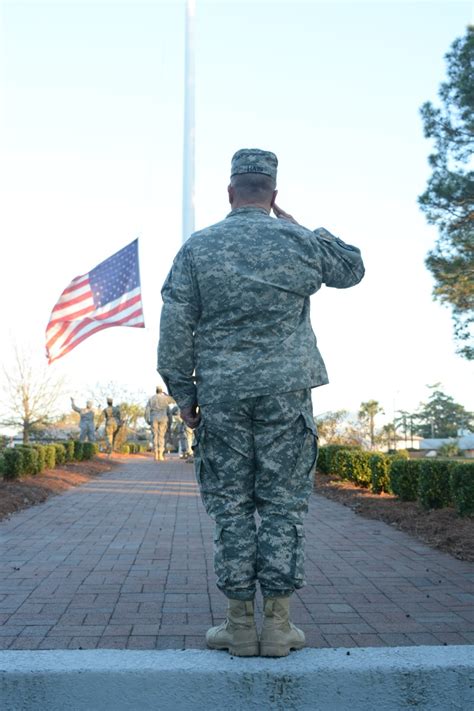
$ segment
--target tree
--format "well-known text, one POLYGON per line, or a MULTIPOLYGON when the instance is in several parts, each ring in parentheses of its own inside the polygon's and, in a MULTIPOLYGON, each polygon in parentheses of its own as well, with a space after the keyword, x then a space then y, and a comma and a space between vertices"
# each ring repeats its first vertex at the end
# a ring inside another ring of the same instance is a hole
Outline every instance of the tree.
POLYGON ((315 417, 315 421, 317 426, 319 439, 326 445, 331 444, 343 444, 342 425, 348 414, 346 410, 339 410, 337 411, 329 411, 321 415, 315 417))
POLYGON ((14 361, 12 369, 3 367, 4 382, 2 402, 2 416, 0 421, 3 426, 21 428, 23 436, 23 443, 28 444, 31 436, 50 423, 56 414, 56 404, 64 389, 64 378, 57 377, 46 365, 40 366, 36 365, 31 355, 14 348, 14 361))
POLYGON ((373 449, 376 443, 375 426, 375 416, 384 412, 378 401, 370 400, 369 401, 361 403, 358 415, 359 421, 368 428, 368 435, 370 443, 370 448, 373 449))
POLYGON ((416 415, 417 423, 414 428, 418 434, 426 438, 441 438, 456 437, 459 430, 469 430, 474 428, 474 417, 473 413, 466 411, 463 406, 455 402, 453 398, 445 394, 439 388, 441 383, 437 383, 429 387, 433 391, 430 396, 427 403, 421 403, 420 407, 416 415))
POLYGON ((472 325, 474 321, 474 172, 472 168, 472 158, 474 146, 474 26, 469 26, 464 37, 457 38, 446 55, 448 79, 440 85, 439 94, 442 106, 438 108, 428 101, 420 108, 425 137, 434 140, 435 150, 428 158, 433 171, 425 191, 418 199, 421 210, 425 213, 428 223, 438 226, 439 237, 433 250, 429 252, 425 263, 435 279, 433 297, 452 308, 455 337, 459 344, 458 353, 469 359, 474 359, 474 346, 470 338, 472 325))
POLYGON ((379 437, 381 443, 382 443, 386 446, 388 450, 393 450, 397 449, 397 444, 399 437, 396 425, 393 421, 384 425, 381 430, 379 437))

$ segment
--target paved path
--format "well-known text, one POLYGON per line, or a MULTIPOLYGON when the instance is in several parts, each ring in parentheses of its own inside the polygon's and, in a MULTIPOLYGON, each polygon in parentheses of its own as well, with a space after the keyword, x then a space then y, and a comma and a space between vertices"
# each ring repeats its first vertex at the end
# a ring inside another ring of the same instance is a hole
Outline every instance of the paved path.
MULTIPOLYGON (((0 649, 43 649, 114 648, 127 649, 202 648, 206 629, 224 617, 225 599, 215 587, 212 565, 212 524, 203 509, 194 479, 193 467, 176 459, 157 464, 146 457, 129 458, 110 473, 37 506, 18 513, 0 524, 0 649)), ((293 619, 305 629, 309 647, 329 647, 474 644, 474 566, 428 548, 395 529, 380 522, 363 519, 346 507, 313 495, 307 522, 307 586, 293 598, 293 619)))

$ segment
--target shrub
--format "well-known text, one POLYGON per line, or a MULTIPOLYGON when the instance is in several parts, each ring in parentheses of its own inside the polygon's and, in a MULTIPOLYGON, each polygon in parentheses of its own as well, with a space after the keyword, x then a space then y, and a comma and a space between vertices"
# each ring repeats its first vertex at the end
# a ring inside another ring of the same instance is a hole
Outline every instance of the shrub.
POLYGON ((75 440, 74 443, 74 460, 77 461, 82 461, 83 457, 83 443, 79 441, 75 440))
POLYGON ((390 467, 390 461, 389 457, 381 453, 372 453, 369 458, 369 464, 371 471, 371 489, 374 493, 379 494, 383 492, 391 493, 391 490, 389 473, 390 467))
POLYGON ((450 479, 450 473, 451 467, 449 461, 439 461, 426 459, 421 461, 418 486, 418 498, 423 508, 428 509, 432 509, 441 508, 451 503, 450 479))
POLYGON ((56 443, 53 445, 55 448, 55 462, 56 466, 63 464, 66 462, 66 447, 61 443, 56 443))
POLYGON ((353 481, 358 485, 362 487, 369 487, 372 480, 372 473, 370 465, 370 460, 371 452, 355 449, 353 450, 349 450, 349 475, 352 481, 353 481))
POLYGON ((41 473, 45 469, 46 463, 46 455, 45 446, 40 444, 34 444, 33 447, 37 452, 38 457, 37 458, 37 468, 36 473, 41 473))
POLYGON ((390 469, 389 473, 390 485, 392 492, 399 498, 404 501, 416 501, 418 494, 418 481, 420 465, 420 460, 411 460, 397 456, 393 458, 390 464, 390 469))
POLYGON ((64 445, 66 452, 66 462, 70 462, 74 460, 74 454, 75 444, 73 440, 70 440, 66 442, 65 441, 64 445))
POLYGON ((35 448, 28 446, 20 446, 19 449, 22 449, 22 469, 21 474, 34 475, 38 473, 38 453, 35 448))
POLYGON ((4 450, 4 479, 15 479, 20 477, 23 472, 23 450, 19 447, 15 447, 4 450))
POLYGON ((450 476, 450 486, 452 499, 458 513, 461 516, 472 514, 474 513, 474 462, 457 464, 452 466, 450 476))
POLYGON ((340 448, 332 452, 330 456, 331 462, 329 473, 337 474, 339 476, 343 479, 350 479, 350 473, 351 469, 350 464, 350 453, 348 449, 344 448, 340 448))
POLYGON ((128 444, 123 444, 120 449, 120 453, 125 454, 130 454, 130 448, 128 444))
POLYGON ((93 458, 97 454, 98 450, 98 445, 93 442, 82 442, 82 460, 89 460, 93 458))
POLYGON ((47 444, 49 445, 45 445, 45 469, 53 469, 56 464, 56 450, 55 445, 51 444, 47 444))
POLYGON ((333 444, 335 445, 327 445, 323 447, 319 447, 318 453, 317 466, 318 469, 321 473, 326 474, 336 473, 334 469, 335 465, 335 456, 340 451, 349 449, 348 446, 333 444))

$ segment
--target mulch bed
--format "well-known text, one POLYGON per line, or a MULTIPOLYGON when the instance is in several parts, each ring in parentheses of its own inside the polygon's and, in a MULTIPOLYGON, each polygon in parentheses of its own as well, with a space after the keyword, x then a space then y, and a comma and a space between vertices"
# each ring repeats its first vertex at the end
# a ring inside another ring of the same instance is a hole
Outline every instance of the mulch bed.
POLYGON ((0 520, 14 512, 42 502, 51 496, 62 493, 71 488, 87 482, 114 468, 118 463, 99 455, 92 460, 66 464, 52 470, 46 470, 39 475, 23 477, 17 480, 0 480, 0 520))
POLYGON ((386 494, 376 495, 334 475, 324 475, 318 472, 315 476, 315 492, 350 508, 363 517, 379 520, 396 527, 432 547, 448 553, 458 559, 474 562, 474 516, 459 517, 452 507, 426 511, 416 502, 402 502, 392 495, 386 494))

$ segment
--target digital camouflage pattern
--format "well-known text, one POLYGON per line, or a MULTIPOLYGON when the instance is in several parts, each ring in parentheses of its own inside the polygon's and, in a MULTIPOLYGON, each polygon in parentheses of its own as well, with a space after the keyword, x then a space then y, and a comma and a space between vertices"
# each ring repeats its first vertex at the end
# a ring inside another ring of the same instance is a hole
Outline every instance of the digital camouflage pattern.
POLYGON ((257 149, 241 149, 234 154, 231 163, 231 177, 239 174, 258 173, 267 175, 271 177, 276 181, 278 161, 277 157, 274 153, 257 149))
POLYGON ((304 540, 303 519, 313 487, 313 473, 317 455, 317 444, 310 389, 292 392, 204 405, 201 410, 202 420, 197 430, 194 450, 196 473, 204 505, 208 514, 215 520, 214 559, 218 587, 231 599, 253 600, 257 580, 265 597, 285 597, 304 585, 304 540), (261 519, 258 531, 255 519, 256 510, 261 519))
POLYGON ((95 442, 96 438, 95 434, 94 419, 95 414, 93 407, 88 403, 85 408, 81 408, 75 405, 73 400, 71 404, 72 409, 80 415, 80 436, 79 438, 80 442, 88 441, 91 442, 95 442))
POLYGON ((358 284, 365 273, 359 249, 346 244, 323 228, 312 231, 283 219, 272 218, 264 208, 249 206, 235 209, 222 221, 192 235, 178 253, 162 290, 163 303, 157 369, 180 408, 255 396, 314 387, 329 382, 310 322, 310 297, 324 284, 330 287, 345 288, 358 284))

